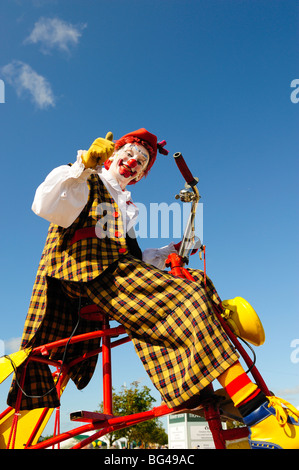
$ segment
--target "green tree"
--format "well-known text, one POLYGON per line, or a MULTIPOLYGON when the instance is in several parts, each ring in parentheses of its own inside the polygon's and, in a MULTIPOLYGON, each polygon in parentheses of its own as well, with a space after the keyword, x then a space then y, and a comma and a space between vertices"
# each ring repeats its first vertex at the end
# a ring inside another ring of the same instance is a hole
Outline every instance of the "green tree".
MULTIPOLYGON (((139 387, 139 383, 135 381, 128 387, 122 386, 120 393, 116 393, 113 388, 113 412, 115 416, 121 416, 144 412, 150 410, 156 400, 150 395, 150 390, 147 386, 139 387)), ((109 439, 109 448, 118 438, 125 437, 130 445, 132 443, 142 444, 142 446, 147 447, 149 443, 155 443, 161 445, 167 444, 168 439, 167 435, 160 421, 156 417, 154 419, 142 422, 133 426, 116 431, 114 431, 107 436, 109 439)), ((99 412, 103 412, 103 403, 101 403, 99 412)))

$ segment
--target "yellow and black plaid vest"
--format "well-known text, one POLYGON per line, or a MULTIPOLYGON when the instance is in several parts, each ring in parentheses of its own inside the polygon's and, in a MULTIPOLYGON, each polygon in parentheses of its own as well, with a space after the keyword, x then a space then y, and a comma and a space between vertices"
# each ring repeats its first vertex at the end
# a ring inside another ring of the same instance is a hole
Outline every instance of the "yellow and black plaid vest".
POLYGON ((39 268, 39 274, 62 280, 85 282, 92 280, 102 273, 105 269, 122 256, 128 253, 128 247, 121 214, 118 206, 105 187, 98 175, 93 174, 88 178, 89 194, 88 202, 82 212, 69 228, 65 229, 54 224, 50 225, 39 268))

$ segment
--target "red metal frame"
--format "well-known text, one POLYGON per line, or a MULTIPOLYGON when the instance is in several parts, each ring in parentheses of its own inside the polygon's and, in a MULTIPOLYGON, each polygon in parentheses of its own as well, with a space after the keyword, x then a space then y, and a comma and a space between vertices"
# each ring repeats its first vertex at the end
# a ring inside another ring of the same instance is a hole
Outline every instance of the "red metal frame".
MULTIPOLYGON (((131 415, 119 417, 113 415, 111 349, 131 340, 128 336, 110 342, 112 337, 117 337, 126 333, 122 325, 110 329, 109 318, 99 313, 103 320, 102 329, 89 333, 79 335, 50 343, 33 349, 24 367, 20 385, 24 384, 27 362, 32 361, 42 362, 56 367, 56 371, 52 374, 59 377, 56 386, 59 397, 61 385, 67 376, 70 368, 90 357, 102 353, 103 389, 103 413, 82 412, 82 416, 73 416, 73 420, 88 423, 67 432, 61 434, 59 424, 60 412, 59 407, 56 411, 53 437, 40 443, 31 445, 49 410, 45 408, 33 429, 30 437, 23 447, 27 449, 40 449, 52 446, 58 445, 65 440, 88 431, 96 431, 93 435, 75 445, 73 448, 80 448, 110 432, 134 425, 140 422, 178 412, 188 412, 184 404, 178 407, 170 408, 163 404, 148 411, 131 415), (49 360, 50 351, 55 348, 65 346, 68 341, 70 344, 102 337, 102 347, 89 352, 67 364, 62 366, 60 361, 49 360)), ((219 408, 219 400, 213 393, 213 387, 211 383, 207 388, 210 393, 207 399, 203 399, 200 407, 209 425, 214 441, 216 449, 226 449, 226 440, 240 439, 248 436, 248 429, 245 427, 228 430, 222 429, 222 423, 219 408)), ((260 374, 250 358, 221 315, 221 310, 215 307, 215 314, 227 334, 245 361, 258 385, 266 394, 270 393, 260 374)), ((184 268, 181 260, 177 255, 173 254, 169 257, 168 264, 171 268, 171 274, 189 279, 193 279, 189 271, 184 268)), ((16 407, 7 448, 14 448, 22 393, 20 389, 17 398, 16 407)), ((11 411, 10 406, 0 417, 11 411)), ((92 313, 95 317, 97 312, 92 313)))

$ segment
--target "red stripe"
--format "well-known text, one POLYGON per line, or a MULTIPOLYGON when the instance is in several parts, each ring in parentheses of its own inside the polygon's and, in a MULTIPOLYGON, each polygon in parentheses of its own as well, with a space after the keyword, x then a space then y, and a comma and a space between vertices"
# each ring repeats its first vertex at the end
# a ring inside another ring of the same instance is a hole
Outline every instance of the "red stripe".
POLYGON ((73 244, 83 239, 90 238, 96 238, 95 227, 84 227, 86 228, 79 229, 76 231, 73 237, 70 242, 70 244, 73 244))
POLYGON ((228 384, 225 388, 230 397, 232 397, 236 393, 242 389, 242 388, 251 383, 251 381, 248 376, 244 373, 237 377, 228 384))
POLYGON ((85 306, 80 309, 80 313, 84 314, 93 313, 101 313, 101 311, 98 305, 94 304, 90 304, 85 306))
POLYGON ((242 403, 242 405, 246 403, 254 398, 259 394, 261 390, 258 387, 257 390, 256 390, 245 399, 238 405, 239 407, 242 403))

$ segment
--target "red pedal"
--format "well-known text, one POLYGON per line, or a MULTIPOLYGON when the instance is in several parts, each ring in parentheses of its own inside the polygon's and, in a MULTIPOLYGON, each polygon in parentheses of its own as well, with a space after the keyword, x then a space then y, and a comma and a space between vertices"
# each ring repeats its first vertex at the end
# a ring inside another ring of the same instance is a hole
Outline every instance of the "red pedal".
POLYGON ((76 421, 87 422, 92 423, 100 421, 104 421, 113 417, 113 415, 104 414, 95 412, 92 412, 80 410, 75 412, 70 413, 70 420, 72 421, 76 421))

